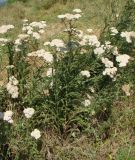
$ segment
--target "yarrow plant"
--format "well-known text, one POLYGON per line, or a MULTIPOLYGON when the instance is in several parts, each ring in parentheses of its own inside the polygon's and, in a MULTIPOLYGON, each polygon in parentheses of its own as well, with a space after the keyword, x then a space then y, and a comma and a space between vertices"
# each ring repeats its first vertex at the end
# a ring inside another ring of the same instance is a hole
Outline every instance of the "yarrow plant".
MULTIPOLYGON (((2 36, 0 39, 0 44, 2 48, 8 54, 7 79, 7 84, 3 86, 4 93, 7 100, 3 106, 5 107, 1 112, 1 119, 8 122, 6 126, 10 126, 12 131, 17 131, 11 135, 17 139, 15 142, 11 142, 9 137, 10 142, 8 147, 11 152, 17 151, 16 146, 20 145, 22 149, 20 152, 21 157, 23 153, 31 153, 38 159, 40 145, 42 143, 41 138, 42 134, 48 130, 55 130, 65 138, 67 135, 78 132, 78 133, 92 127, 91 118, 99 119, 98 115, 103 115, 103 112, 108 114, 116 94, 112 87, 117 88, 117 84, 122 81, 122 73, 132 60, 132 56, 125 52, 121 48, 121 44, 125 43, 132 46, 135 39, 135 31, 121 31, 116 27, 109 27, 107 34, 109 35, 104 38, 98 37, 94 34, 92 29, 87 29, 86 32, 80 30, 76 27, 76 23, 83 15, 81 9, 76 8, 72 13, 61 14, 56 17, 66 26, 62 34, 66 34, 65 39, 52 39, 49 41, 43 42, 39 40, 45 35, 46 21, 30 22, 26 19, 23 20, 23 24, 21 32, 16 38, 12 40, 7 38, 7 32, 8 32, 15 27, 12 25, 4 25, 0 27, 0 33, 2 36), (102 106, 107 107, 102 111, 102 106), (111 95, 108 99, 108 95, 108 91, 111 95), (28 150, 23 146, 27 145, 28 150), (119 39, 119 44, 115 42, 119 39)), ((130 96, 129 85, 124 85, 122 88, 123 92, 128 96, 130 96)))

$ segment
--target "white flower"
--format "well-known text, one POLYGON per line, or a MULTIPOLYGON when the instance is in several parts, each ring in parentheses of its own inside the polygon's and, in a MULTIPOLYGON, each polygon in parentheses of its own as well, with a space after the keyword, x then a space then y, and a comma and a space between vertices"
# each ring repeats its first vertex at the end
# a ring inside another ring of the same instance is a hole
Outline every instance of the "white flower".
POLYGON ((73 12, 77 13, 81 13, 82 12, 81 9, 74 9, 73 12))
POLYGON ((88 79, 90 76, 90 72, 86 70, 80 72, 82 76, 86 76, 88 79))
POLYGON ((23 110, 23 114, 24 113, 26 118, 31 118, 35 111, 33 108, 26 108, 23 110))
POLYGON ((110 41, 105 41, 105 44, 103 48, 106 49, 110 50, 111 49, 114 47, 112 46, 110 41))
MULTIPOLYGON (((49 63, 53 62, 53 58, 52 54, 49 53, 51 52, 45 52, 40 56, 43 57, 44 60, 49 63)), ((37 52, 37 54, 38 54, 38 53, 37 52)))
POLYGON ((122 37, 126 38, 126 40, 128 43, 132 43, 132 39, 135 38, 135 32, 131 31, 131 32, 124 31, 126 32, 122 32, 121 34, 121 38, 122 37))
POLYGON ((45 31, 42 29, 38 31, 40 34, 44 33, 45 31))
POLYGON ((32 30, 28 30, 27 33, 29 35, 33 34, 33 31, 32 30))
POLYGON ((111 35, 115 35, 119 33, 117 29, 115 27, 111 27, 110 29, 112 33, 111 34, 111 35))
POLYGON ((122 54, 124 55, 120 55, 116 56, 116 61, 119 62, 119 67, 125 67, 127 64, 130 58, 131 57, 126 54, 122 54))
POLYGON ((41 136, 41 134, 39 130, 37 129, 33 129, 35 130, 31 132, 31 136, 35 138, 35 139, 39 139, 41 136))
POLYGON ((23 26, 22 31, 28 31, 26 32, 30 31, 33 31, 33 28, 31 26, 27 25, 28 26, 23 26))
POLYGON ((130 93, 130 85, 128 84, 124 84, 122 87, 123 92, 128 96, 132 95, 130 93))
POLYGON ((116 14, 117 19, 119 16, 119 14, 116 14))
POLYGON ((50 45, 51 42, 46 42, 45 41, 44 46, 50 45))
POLYGON ((103 58, 101 59, 103 64, 105 64, 105 67, 109 68, 113 67, 113 62, 111 61, 107 58, 103 58))
POLYGON ((115 47, 113 49, 113 55, 117 55, 116 56, 119 54, 118 49, 119 48, 115 47))
POLYGON ((75 18, 76 20, 80 18, 82 16, 79 14, 75 14, 74 16, 74 20, 75 18))
POLYGON ((65 13, 65 18, 68 20, 74 20, 74 15, 72 14, 67 13, 66 15, 65 13))
POLYGON ((94 46, 99 47, 100 45, 100 41, 99 43, 98 39, 96 35, 86 35, 83 37, 83 41, 87 42, 90 46, 94 46))
POLYGON ((28 19, 23 19, 22 21, 23 23, 27 23, 28 21, 28 19))
POLYGON ((15 45, 18 45, 16 46, 23 44, 21 42, 21 38, 20 40, 19 38, 15 40, 15 45))
POLYGON ((9 42, 9 39, 4 38, 0 38, 0 45, 5 46, 6 43, 9 42))
POLYGON ((40 40, 40 34, 36 32, 33 32, 32 35, 34 38, 38 40, 39 38, 40 40))
POLYGON ((87 32, 92 33, 93 31, 93 29, 87 29, 87 32))
POLYGON ((92 93, 96 92, 94 91, 96 90, 92 87, 89 88, 92 93))
POLYGON ((9 81, 6 86, 6 88, 8 92, 11 96, 13 98, 18 98, 19 94, 19 91, 17 90, 19 90, 17 85, 18 85, 19 82, 18 81, 14 76, 10 76, 12 77, 9 77, 9 81))
POLYGON ((54 46, 60 48, 60 47, 64 47, 65 45, 63 41, 59 39, 55 39, 51 41, 50 46, 54 46))
POLYGON ((101 55, 105 52, 104 48, 102 46, 94 49, 94 53, 100 56, 101 55))
POLYGON ((30 36, 27 34, 19 34, 18 37, 19 39, 23 40, 28 38, 30 36))
POLYGON ((34 22, 30 23, 31 28, 32 27, 35 27, 40 29, 44 29, 46 26, 46 22, 44 21, 40 21, 42 22, 34 22))
POLYGON ((9 111, 4 112, 4 115, 3 120, 4 120, 10 123, 14 123, 13 122, 12 118, 13 112, 9 110, 9 111))
POLYGON ((14 76, 10 76, 12 77, 9 77, 9 81, 12 82, 13 85, 18 85, 19 82, 18 81, 14 76))
POLYGON ((50 67, 47 71, 46 75, 49 77, 51 77, 53 73, 53 69, 51 68, 50 67))
POLYGON ((85 107, 89 106, 91 104, 91 100, 90 99, 86 99, 83 103, 85 107))
POLYGON ((105 68, 104 72, 103 70, 103 75, 107 75, 111 77, 112 78, 114 78, 115 74, 116 76, 117 68, 115 67, 111 68, 105 68))
POLYGON ((39 49, 41 50, 38 50, 34 52, 28 53, 28 56, 39 57, 41 57, 46 61, 50 63, 53 61, 53 57, 51 53, 50 55, 50 52, 47 52, 43 49, 39 49))
POLYGON ((8 32, 8 30, 13 29, 15 27, 12 25, 2 25, 0 28, 0 34, 4 34, 8 32))
POLYGON ((59 19, 63 19, 67 17, 64 15, 59 15, 57 16, 59 19))

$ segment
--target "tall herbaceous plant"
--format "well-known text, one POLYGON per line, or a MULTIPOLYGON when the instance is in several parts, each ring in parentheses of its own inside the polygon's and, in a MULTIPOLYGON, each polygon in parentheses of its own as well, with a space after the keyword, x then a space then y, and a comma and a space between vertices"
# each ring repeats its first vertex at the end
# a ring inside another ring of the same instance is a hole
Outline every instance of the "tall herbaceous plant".
MULTIPOLYGON (((117 26, 108 27, 106 33, 100 37, 98 37, 94 34, 92 29, 88 29, 84 31, 77 29, 77 21, 84 15, 80 9, 74 9, 72 13, 69 13, 58 15, 58 18, 65 27, 64 32, 59 34, 65 34, 64 39, 51 39, 51 41, 43 42, 41 37, 45 35, 46 21, 34 22, 30 22, 26 19, 23 20, 23 26, 21 32, 15 39, 10 39, 11 35, 14 31, 15 26, 11 25, 2 25, 0 28, 0 51, 1 59, 7 58, 5 69, 1 67, 2 71, 6 72, 3 83, 0 88, 0 107, 1 111, 0 115, 1 121, 1 148, 6 156, 16 159, 24 159, 29 157, 29 159, 44 159, 41 155, 43 142, 42 138, 45 132, 52 131, 56 132, 64 138, 69 135, 76 137, 79 134, 83 132, 92 133, 94 127, 95 131, 100 122, 107 121, 111 114, 111 110, 113 102, 118 99, 122 92, 127 96, 131 95, 130 89, 133 84, 129 84, 129 81, 134 83, 134 81, 129 74, 134 64, 134 53, 135 31, 121 27, 122 22, 119 22, 117 26), (91 123, 93 119, 98 120, 94 125, 91 123), (125 77, 125 73, 128 77, 125 77)), ((135 6, 134 2, 130 3, 134 6, 135 6)))

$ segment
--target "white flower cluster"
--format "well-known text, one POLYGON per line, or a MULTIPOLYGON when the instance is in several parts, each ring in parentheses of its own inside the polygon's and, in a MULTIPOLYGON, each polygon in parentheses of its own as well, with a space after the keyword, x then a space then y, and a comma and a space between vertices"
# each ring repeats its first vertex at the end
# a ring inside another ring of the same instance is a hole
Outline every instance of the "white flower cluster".
POLYGON ((40 57, 44 59, 46 62, 51 63, 53 62, 53 55, 49 52, 47 52, 43 49, 35 51, 27 54, 29 55, 28 56, 37 57, 41 58, 40 57))
POLYGON ((8 32, 8 30, 13 29, 15 27, 12 25, 3 25, 1 26, 0 27, 0 34, 4 34, 8 32))
POLYGON ((48 77, 51 77, 53 73, 54 72, 56 71, 51 68, 49 68, 46 73, 47 78, 48 77))
POLYGON ((56 47, 57 52, 58 51, 61 51, 61 48, 65 48, 65 44, 64 44, 63 40, 59 39, 54 39, 50 42, 45 42, 44 45, 47 46, 45 45, 50 45, 52 47, 56 47))
POLYGON ((116 57, 116 61, 119 63, 119 67, 125 67, 129 61, 130 57, 129 55, 125 54, 121 55, 117 55, 116 57))
POLYGON ((124 84, 123 86, 122 84, 122 88, 123 92, 127 95, 125 96, 130 96, 131 95, 130 92, 130 85, 128 84, 124 84))
POLYGON ((31 136, 35 138, 35 139, 39 139, 41 137, 41 133, 38 129, 34 129, 31 133, 31 136))
POLYGON ((4 112, 3 120, 7 121, 9 123, 13 123, 13 119, 12 118, 13 112, 9 110, 9 111, 4 112))
POLYGON ((22 22, 24 22, 22 30, 23 31, 27 34, 32 36, 34 38, 38 40, 39 38, 40 40, 41 35, 40 34, 44 33, 44 30, 47 25, 46 26, 46 21, 34 22, 33 22, 29 24, 28 21, 29 20, 25 20, 22 22))
POLYGON ((77 20, 81 17, 81 14, 79 13, 83 12, 79 9, 74 9, 73 12, 77 14, 73 14, 67 13, 63 15, 58 15, 58 18, 64 20, 65 19, 70 21, 77 20))
POLYGON ((124 31, 126 32, 122 32, 121 35, 121 37, 126 38, 126 40, 128 43, 132 43, 132 39, 135 38, 135 32, 131 31, 131 32, 124 31))
POLYGON ((103 70, 103 75, 107 75, 111 77, 112 78, 114 78, 115 74, 116 76, 117 68, 115 67, 111 68, 105 68, 104 72, 103 70))
POLYGON ((98 39, 96 35, 85 35, 81 38, 83 39, 79 42, 81 46, 82 45, 83 46, 84 45, 88 45, 98 47, 100 46, 100 41, 99 43, 98 39))
POLYGON ((119 33, 117 29, 115 27, 111 27, 111 29, 110 27, 111 35, 115 35, 119 33))
POLYGON ((9 77, 9 81, 7 85, 6 84, 6 88, 8 92, 11 96, 13 98, 18 98, 19 93, 18 89, 19 90, 17 85, 18 85, 19 82, 18 81, 14 76, 10 76, 12 77, 9 77))
POLYGON ((103 64, 105 64, 105 67, 109 68, 113 67, 113 62, 108 59, 109 58, 105 58, 101 57, 103 58, 101 59, 103 64))
POLYGON ((25 115, 25 117, 29 119, 30 118, 31 118, 35 111, 33 108, 25 108, 23 111, 23 112, 25 115))
POLYGON ((98 47, 94 49, 94 53, 99 56, 103 54, 105 51, 103 46, 99 46, 101 47, 98 47))
POLYGON ((90 72, 87 70, 82 71, 80 73, 81 75, 86 77, 89 78, 90 76, 90 72))
POLYGON ((116 74, 117 70, 116 66, 115 68, 112 61, 111 61, 107 58, 103 58, 101 59, 103 64, 105 64, 105 68, 106 67, 104 71, 103 70, 103 75, 107 75, 111 77, 111 79, 112 77, 113 79, 116 74))
MULTIPOLYGON (((13 118, 12 120, 13 112, 10 110, 5 112, 3 113, 4 112, 0 112, 0 118, 3 119, 3 120, 8 122, 9 123, 13 123, 13 118)), ((25 108, 27 109, 23 109, 25 110, 23 111, 25 115, 26 118, 31 118, 35 111, 33 108, 25 108)), ((38 129, 35 129, 31 132, 31 136, 35 138, 35 139, 39 139, 41 137, 41 133, 38 129)))
POLYGON ((91 103, 92 97, 91 96, 87 94, 87 99, 85 99, 83 103, 85 107, 87 107, 92 104, 91 103))
POLYGON ((20 44, 21 46, 23 41, 26 42, 28 41, 29 35, 27 34, 19 34, 17 39, 15 41, 15 48, 16 52, 18 52, 22 50, 18 47, 20 47, 20 44))
POLYGON ((9 39, 4 38, 0 38, 0 44, 1 46, 5 46, 8 41, 9 43, 9 39))

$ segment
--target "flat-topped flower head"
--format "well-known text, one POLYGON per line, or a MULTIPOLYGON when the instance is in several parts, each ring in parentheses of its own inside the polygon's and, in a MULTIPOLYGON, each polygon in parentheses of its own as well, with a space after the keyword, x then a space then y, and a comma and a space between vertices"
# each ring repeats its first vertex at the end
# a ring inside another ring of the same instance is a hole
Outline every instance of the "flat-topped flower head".
POLYGON ((89 44, 87 45, 99 47, 100 45, 100 43, 96 35, 84 35, 83 40, 84 41, 85 41, 89 44))
POLYGON ((92 33, 93 31, 93 29, 87 29, 87 32, 92 33))
POLYGON ((60 19, 65 19, 67 17, 64 15, 58 15, 57 17, 60 19))
POLYGON ((125 67, 129 61, 130 57, 129 55, 125 54, 121 55, 117 55, 116 57, 116 61, 119 62, 119 67, 125 67))
POLYGON ((15 27, 12 25, 3 25, 1 26, 0 27, 0 34, 4 34, 8 32, 8 30, 13 29, 15 27))
POLYGON ((64 42, 60 39, 54 39, 50 42, 50 46, 54 47, 53 46, 60 48, 60 47, 64 47, 65 46, 64 42))
POLYGON ((110 27, 111 35, 115 35, 119 33, 117 29, 115 27, 111 27, 111 29, 110 27))
POLYGON ((9 110, 9 111, 4 112, 3 120, 7 121, 9 123, 13 123, 12 116, 13 116, 13 112, 9 110))
POLYGON ((82 13, 81 9, 74 9, 73 12, 78 13, 82 13))
POLYGON ((33 108, 26 108, 23 110, 23 114, 24 113, 26 118, 31 118, 35 111, 33 108))
POLYGON ((81 75, 86 77, 89 78, 90 76, 90 72, 87 70, 82 71, 80 73, 81 75))
POLYGON ((31 27, 35 27, 41 29, 43 29, 47 26, 45 21, 40 21, 42 22, 33 22, 29 24, 31 27))
POLYGON ((121 32, 121 37, 126 38, 126 40, 128 43, 132 43, 132 39, 135 38, 135 32, 133 31, 129 32, 125 31, 126 32, 121 32))
POLYGON ((108 75, 110 78, 114 78, 116 74, 117 70, 117 68, 115 67, 111 67, 113 68, 105 68, 104 72, 103 70, 103 75, 108 75))
POLYGON ((51 77, 52 76, 54 71, 53 70, 52 68, 49 68, 46 73, 46 76, 51 77))
POLYGON ((35 138, 35 139, 39 139, 41 137, 41 133, 38 129, 34 129, 31 133, 31 136, 35 138))
POLYGON ((89 106, 91 104, 91 100, 90 99, 86 99, 86 101, 85 99, 83 103, 85 107, 89 106))
POLYGON ((0 44, 1 46, 5 46, 10 40, 6 38, 0 38, 0 44))
POLYGON ((18 98, 19 93, 19 89, 17 85, 18 85, 19 82, 18 81, 14 76, 10 76, 12 77, 9 77, 9 81, 6 86, 6 88, 8 92, 11 96, 13 98, 18 98))
POLYGON ((113 62, 111 61, 107 58, 103 58, 101 59, 103 64, 105 64, 105 67, 109 68, 113 67, 113 62))
POLYGON ((127 95, 125 96, 130 96, 131 95, 130 92, 130 85, 128 84, 124 84, 123 86, 122 84, 122 88, 123 92, 127 95))
POLYGON ((46 46, 50 45, 51 42, 46 42, 45 41, 44 46, 46 46))
POLYGON ((39 57, 40 59, 40 57, 44 59, 45 61, 49 63, 53 62, 53 55, 49 52, 47 52, 43 49, 42 49, 35 51, 27 54, 29 55, 27 56, 32 57, 30 56, 35 57, 39 57))
POLYGON ((70 21, 74 20, 78 20, 81 16, 81 14, 77 13, 78 14, 73 14, 67 13, 63 15, 60 15, 56 16, 60 19, 65 19, 70 21))
POLYGON ((99 56, 103 54, 105 51, 103 47, 98 47, 94 49, 94 53, 99 56))
POLYGON ((37 40, 41 38, 40 34, 37 32, 33 32, 32 35, 33 38, 37 39, 37 40))

